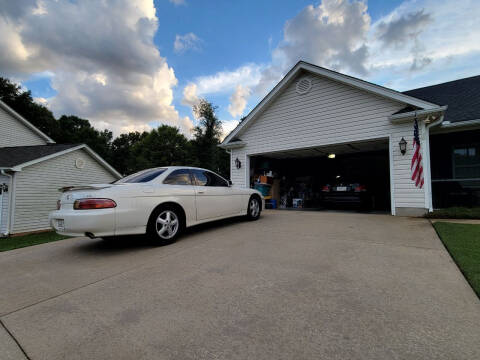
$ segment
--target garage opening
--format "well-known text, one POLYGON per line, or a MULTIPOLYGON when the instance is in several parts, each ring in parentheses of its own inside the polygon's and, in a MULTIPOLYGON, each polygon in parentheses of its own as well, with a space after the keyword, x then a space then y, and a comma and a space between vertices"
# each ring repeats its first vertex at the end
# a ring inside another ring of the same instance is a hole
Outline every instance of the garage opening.
POLYGON ((389 212, 391 207, 390 196, 390 180, 388 139, 378 140, 287 151, 266 153, 250 157, 250 185, 265 194, 267 206, 271 208, 294 209, 345 209, 361 211, 389 212))

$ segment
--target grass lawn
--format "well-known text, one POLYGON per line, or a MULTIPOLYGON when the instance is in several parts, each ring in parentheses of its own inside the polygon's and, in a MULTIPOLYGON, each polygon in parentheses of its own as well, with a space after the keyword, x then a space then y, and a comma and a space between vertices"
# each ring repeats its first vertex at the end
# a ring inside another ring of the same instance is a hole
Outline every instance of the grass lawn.
POLYGON ((480 207, 469 208, 463 207, 451 207, 449 208, 434 210, 434 211, 426 215, 429 218, 434 218, 441 219, 439 218, 452 219, 480 219, 480 207))
POLYGON ((435 222, 434 227, 443 242, 456 263, 476 293, 480 298, 480 225, 451 223, 441 222, 435 222))
POLYGON ((60 235, 52 231, 50 232, 46 232, 21 236, 2 238, 0 238, 0 252, 39 244, 61 240, 67 238, 67 236, 60 235))

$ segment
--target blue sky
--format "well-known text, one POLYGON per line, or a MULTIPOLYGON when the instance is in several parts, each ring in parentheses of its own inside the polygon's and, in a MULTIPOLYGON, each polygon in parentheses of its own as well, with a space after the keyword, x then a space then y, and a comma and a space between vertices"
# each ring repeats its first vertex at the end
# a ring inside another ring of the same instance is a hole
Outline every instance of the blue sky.
POLYGON ((225 132, 234 127, 240 117, 246 115, 290 68, 300 59, 400 90, 408 89, 479 74, 480 32, 477 20, 480 15, 480 3, 475 0, 428 0, 352 1, 348 0, 296 1, 145 0, 87 1, 24 0, 20 2, 7 2, 0 11, 0 49, 0 76, 7 76, 32 91, 34 98, 52 109, 55 115, 74 114, 91 120, 96 127, 112 129, 116 135, 124 131, 147 130, 161 123, 177 126, 187 135, 196 122, 190 107, 203 97, 217 105, 219 118, 225 122, 225 132))

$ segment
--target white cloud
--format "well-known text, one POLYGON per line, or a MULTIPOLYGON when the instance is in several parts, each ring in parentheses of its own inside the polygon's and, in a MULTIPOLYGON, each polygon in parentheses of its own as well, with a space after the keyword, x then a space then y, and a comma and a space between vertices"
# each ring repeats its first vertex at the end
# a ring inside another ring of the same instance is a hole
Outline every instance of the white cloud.
POLYGON ((184 5, 186 5, 186 1, 184 0, 169 0, 169 1, 177 6, 184 5))
POLYGON ((230 98, 230 103, 228 107, 229 113, 234 117, 242 115, 245 108, 247 104, 247 100, 251 93, 250 89, 239 84, 235 90, 232 94, 230 98))
POLYGON ((383 82, 388 79, 387 85, 400 90, 451 80, 464 76, 471 76, 473 70, 476 74, 480 70, 471 59, 472 55, 480 51, 480 28, 476 21, 480 16, 480 2, 473 0, 441 1, 428 0, 406 1, 383 18, 372 24, 367 45, 371 54, 368 60, 368 66, 371 70, 371 81, 383 82), (400 24, 407 25, 405 20, 410 20, 409 26, 404 26, 399 32, 404 36, 387 45, 384 37, 378 37, 384 27, 390 28, 400 24), (412 29, 408 30, 410 25, 412 29))
POLYGON ((184 35, 178 35, 177 33, 174 43, 174 51, 177 53, 183 53, 189 50, 196 50, 196 51, 200 50, 200 48, 202 41, 198 36, 191 32, 184 35))
POLYGON ((21 6, 10 5, 0 10, 0 33, 9 35, 0 37, 0 67, 5 75, 13 78, 24 79, 35 73, 48 71, 53 74, 51 86, 57 91, 57 95, 49 99, 48 104, 57 116, 64 114, 74 114, 91 120, 95 124, 101 124, 117 132, 126 129, 143 129, 151 123, 163 123, 180 127, 183 132, 188 133, 193 125, 188 118, 181 118, 173 105, 173 88, 178 84, 174 71, 160 55, 152 40, 159 26, 155 8, 152 0, 141 0, 133 2, 128 0, 110 1, 98 1, 58 2, 54 0, 44 0, 40 3, 27 1, 21 6))
POLYGON ((197 94, 197 85, 193 83, 191 83, 184 87, 183 94, 182 104, 188 106, 192 107, 197 104, 198 104, 199 100, 200 100, 197 94))
POLYGON ((234 130, 239 123, 239 121, 237 120, 230 120, 226 121, 222 121, 222 140, 232 131, 234 130))
POLYGON ((221 71, 211 75, 198 77, 193 81, 196 85, 196 91, 198 96, 202 96, 208 94, 223 93, 227 93, 234 90, 238 84, 247 87, 255 86, 259 81, 263 67, 262 65, 252 64, 247 64, 231 71, 221 71))
POLYGON ((366 38, 370 24, 370 17, 367 12, 367 5, 361 2, 351 2, 347 0, 325 0, 316 7, 312 5, 308 6, 292 19, 287 21, 284 28, 284 39, 274 52, 274 57, 288 69, 299 60, 303 60, 342 71, 347 70, 363 74, 367 72, 364 63, 368 53, 365 46, 366 38))
POLYGON ((271 61, 267 64, 248 64, 231 71, 221 71, 212 75, 199 77, 194 80, 198 94, 228 93, 240 85, 252 89, 255 95, 262 97, 275 85, 299 59, 352 75, 357 76, 401 90, 416 87, 421 76, 422 85, 439 82, 470 75, 468 69, 478 73, 479 67, 475 63, 472 56, 480 51, 480 28, 477 24, 480 13, 480 3, 476 0, 441 1, 437 0, 407 0, 387 15, 372 23, 365 2, 342 0, 323 0, 319 5, 306 7, 297 15, 286 22, 284 28, 284 37, 272 51, 271 61))

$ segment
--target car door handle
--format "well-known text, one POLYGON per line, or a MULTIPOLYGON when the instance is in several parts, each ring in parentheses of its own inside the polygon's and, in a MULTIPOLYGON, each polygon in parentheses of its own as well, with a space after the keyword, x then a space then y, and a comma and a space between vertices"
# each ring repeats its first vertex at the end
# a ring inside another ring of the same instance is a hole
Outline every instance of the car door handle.
POLYGON ((197 191, 197 194, 204 194, 204 191, 197 191))

